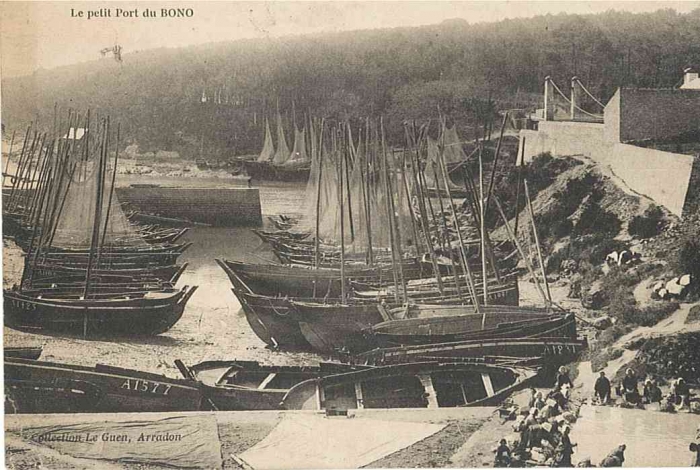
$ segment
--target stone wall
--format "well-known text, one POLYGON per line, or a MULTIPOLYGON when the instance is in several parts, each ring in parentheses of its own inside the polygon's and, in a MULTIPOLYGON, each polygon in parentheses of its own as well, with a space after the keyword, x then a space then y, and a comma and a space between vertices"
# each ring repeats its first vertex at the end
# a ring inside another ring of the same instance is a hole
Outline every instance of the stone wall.
POLYGON ((539 131, 524 130, 520 131, 520 136, 525 139, 524 160, 529 163, 535 155, 549 151, 554 156, 582 155, 590 158, 597 163, 608 167, 634 191, 651 198, 674 214, 682 217, 687 199, 692 192, 690 188, 694 157, 608 141, 603 124, 565 122, 539 122, 539 131))
POLYGON ((217 226, 258 225, 262 223, 259 190, 254 188, 202 188, 148 187, 125 187, 116 189, 120 202, 127 202, 134 207, 146 213, 159 215, 164 217, 181 218, 196 222, 205 223, 217 226))
MULTIPOLYGON (((696 90, 664 89, 623 89, 618 89, 619 99, 619 142, 671 137, 686 132, 700 129, 700 91, 696 90)), ((609 120, 606 107, 605 123, 609 125, 616 125, 609 120)))
POLYGON ((614 145, 612 155, 605 161, 600 162, 609 165, 613 172, 635 191, 649 197, 679 217, 683 215, 686 198, 689 191, 691 174, 695 157, 689 155, 677 154, 619 143, 614 145))
POLYGON ((535 156, 548 151, 554 155, 584 155, 593 159, 604 158, 610 151, 610 145, 604 140, 604 125, 599 123, 540 121, 538 125, 538 131, 520 130, 520 136, 525 138, 525 150, 524 161, 529 162, 535 156))

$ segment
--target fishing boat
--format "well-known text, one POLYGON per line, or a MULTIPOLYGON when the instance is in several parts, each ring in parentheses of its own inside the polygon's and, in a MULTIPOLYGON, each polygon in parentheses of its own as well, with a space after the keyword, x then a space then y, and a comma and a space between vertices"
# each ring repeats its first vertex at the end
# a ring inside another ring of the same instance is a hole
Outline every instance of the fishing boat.
POLYGON ((275 151, 268 119, 265 120, 265 131, 262 151, 256 160, 244 160, 243 164, 248 175, 255 180, 267 180, 292 182, 297 181, 308 181, 311 168, 311 163, 306 151, 306 130, 294 128, 295 140, 291 152, 287 145, 281 115, 278 108, 277 113, 277 137, 278 145, 275 151))
POLYGON ((18 329, 70 332, 87 336, 156 335, 169 330, 182 316, 186 303, 198 288, 186 286, 179 290, 150 291, 142 293, 111 294, 107 297, 86 299, 80 294, 64 295, 55 297, 38 295, 27 295, 20 291, 6 290, 4 294, 4 321, 6 326, 18 329))
POLYGON ((34 360, 38 359, 41 355, 43 351, 43 346, 38 346, 34 347, 3 347, 4 357, 9 358, 30 359, 34 360))
POLYGON ((361 364, 381 365, 434 360, 451 361, 455 362, 467 358, 479 358, 483 357, 518 363, 525 359, 529 364, 546 365, 556 365, 569 363, 588 347, 586 339, 570 338, 557 338, 537 337, 535 338, 504 338, 462 341, 446 343, 439 343, 374 349, 354 356, 353 360, 361 364))
POLYGON ((194 381, 169 378, 165 376, 99 364, 94 367, 89 367, 6 357, 4 363, 5 413, 72 413, 87 412, 92 413, 196 411, 202 408, 202 394, 200 386, 194 381))
MULTIPOLYGON (((304 297, 308 298, 321 297, 340 298, 342 291, 342 274, 340 268, 315 268, 310 266, 296 265, 255 264, 227 260, 221 260, 220 266, 225 266, 243 279, 253 292, 257 294, 274 296, 279 295, 291 297, 304 297)), ((349 280, 378 282, 383 279, 389 282, 393 276, 393 268, 389 265, 370 267, 363 263, 345 265, 346 287, 349 291, 349 280)), ((415 259, 404 262, 403 272, 406 279, 417 279, 427 274, 420 264, 415 259)))
POLYGON ((428 316, 425 312, 417 314, 418 318, 411 318, 392 320, 374 325, 368 329, 368 334, 372 341, 380 347, 388 347, 408 345, 443 343, 467 340, 513 338, 560 338, 573 339, 577 338, 575 316, 571 314, 550 314, 545 311, 527 310, 523 308, 505 309, 495 306, 488 308, 482 307, 482 313, 454 314, 450 315, 448 308, 443 308, 440 316, 428 316))
POLYGON ((254 293, 244 281, 221 260, 215 259, 226 273, 233 286, 232 291, 239 301, 252 331, 264 342, 269 346, 276 348, 283 347, 300 347, 305 348, 310 346, 301 333, 298 322, 289 314, 292 308, 288 298, 258 295, 254 293))
POLYGON ((383 408, 427 408, 481 406, 492 405, 500 402, 510 393, 526 385, 536 374, 536 370, 518 367, 508 367, 488 364, 437 362, 419 362, 396 365, 391 365, 333 375, 305 381, 291 388, 282 401, 284 408, 290 410, 337 410, 383 408))
POLYGON ((341 352, 354 354, 383 346, 387 347, 399 344, 408 344, 455 341, 459 339, 495 337, 500 334, 509 334, 513 337, 526 334, 535 334, 558 328, 561 335, 567 334, 575 336, 575 320, 572 316, 554 315, 543 309, 517 307, 501 305, 480 306, 480 313, 475 313, 474 307, 469 305, 429 304, 383 304, 378 302, 351 304, 325 304, 290 300, 292 317, 298 320, 300 330, 308 342, 316 350, 329 353, 341 352))
MULTIPOLYGON (((140 265, 140 267, 130 268, 122 268, 109 265, 109 269, 94 269, 91 273, 95 278, 99 278, 106 282, 124 282, 125 280, 146 279, 155 279, 166 280, 175 284, 189 264, 185 263, 182 265, 140 265)), ((37 281, 56 279, 66 280, 70 282, 77 279, 85 280, 87 272, 85 267, 68 266, 64 264, 40 264, 35 265, 33 272, 33 279, 37 281)))
POLYGON ((285 366, 265 365, 252 361, 237 361, 206 361, 190 367, 185 366, 181 372, 188 377, 201 383, 204 396, 220 411, 241 410, 271 410, 282 409, 281 402, 288 391, 294 386, 304 381, 326 375, 366 368, 366 366, 352 366, 345 364, 323 363, 317 366, 285 366))

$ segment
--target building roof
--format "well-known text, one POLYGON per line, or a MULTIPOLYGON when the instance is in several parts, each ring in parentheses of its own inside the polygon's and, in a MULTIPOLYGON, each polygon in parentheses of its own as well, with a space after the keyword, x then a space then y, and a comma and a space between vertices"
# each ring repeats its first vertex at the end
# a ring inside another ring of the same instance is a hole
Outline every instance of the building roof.
POLYGON ((683 89, 700 90, 700 77, 689 81, 688 83, 684 83, 680 88, 683 89))
POLYGON ((83 128, 70 128, 69 132, 63 137, 64 139, 79 140, 83 137, 85 133, 85 129, 83 128))

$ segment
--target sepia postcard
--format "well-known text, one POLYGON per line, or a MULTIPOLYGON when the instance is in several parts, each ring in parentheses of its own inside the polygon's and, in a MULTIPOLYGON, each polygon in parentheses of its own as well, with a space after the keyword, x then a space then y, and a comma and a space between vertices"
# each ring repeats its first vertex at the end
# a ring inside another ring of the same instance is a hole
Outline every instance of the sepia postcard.
POLYGON ((687 1, 94 1, 0 2, 0 95, 2 198, 4 465, 10 469, 262 469, 557 467, 700 467, 700 3, 687 1))

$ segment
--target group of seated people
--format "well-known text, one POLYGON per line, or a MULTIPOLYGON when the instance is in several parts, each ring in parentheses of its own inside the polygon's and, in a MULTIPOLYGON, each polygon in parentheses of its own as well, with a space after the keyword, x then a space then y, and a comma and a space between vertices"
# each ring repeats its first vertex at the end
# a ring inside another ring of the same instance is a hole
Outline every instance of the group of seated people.
POLYGON ((562 415, 568 410, 568 402, 572 383, 565 368, 561 368, 557 377, 556 385, 545 397, 543 393, 532 389, 528 405, 528 410, 514 426, 514 430, 521 435, 518 443, 511 452, 504 438, 496 452, 495 466, 499 467, 516 466, 518 462, 522 464, 528 458, 523 456, 534 448, 540 448, 547 447, 549 456, 548 461, 552 466, 561 467, 570 467, 573 449, 576 445, 571 442, 569 437, 570 427, 562 415))
MULTIPOLYGON (((648 377, 644 382, 641 394, 638 387, 639 381, 636 375, 632 369, 628 368, 622 381, 616 388, 616 392, 618 396, 622 397, 623 401, 628 404, 638 406, 655 403, 661 404, 664 399, 663 393, 656 382, 648 377)), ((668 402, 681 408, 686 407, 690 408, 690 401, 691 395, 690 389, 683 378, 679 378, 673 381, 669 395, 666 398, 668 402)), ((610 381, 602 370, 594 386, 594 400, 599 404, 608 404, 611 400, 611 393, 612 389, 610 381)))

